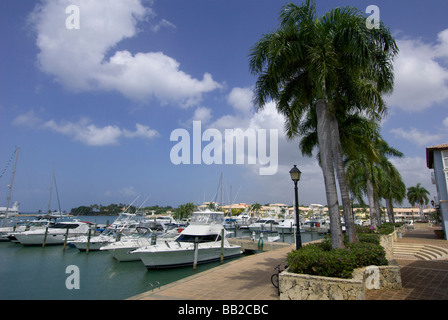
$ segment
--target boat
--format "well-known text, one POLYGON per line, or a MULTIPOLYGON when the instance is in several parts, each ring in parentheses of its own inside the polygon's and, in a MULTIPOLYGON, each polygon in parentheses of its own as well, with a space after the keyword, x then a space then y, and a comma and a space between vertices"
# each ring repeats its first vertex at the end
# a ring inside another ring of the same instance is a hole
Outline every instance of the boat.
POLYGON ((101 247, 119 240, 123 237, 129 236, 138 233, 142 232, 142 230, 147 230, 149 226, 154 224, 154 222, 146 219, 145 215, 142 213, 134 213, 123 212, 119 214, 119 216, 99 235, 94 234, 89 236, 88 234, 70 238, 67 242, 68 245, 76 247, 79 251, 86 251, 88 247, 89 251, 99 251, 101 247))
POLYGON ((40 245, 60 245, 65 243, 66 237, 71 237, 84 235, 88 232, 90 227, 90 223, 75 220, 73 221, 57 222, 52 225, 42 229, 27 231, 15 234, 17 241, 21 244, 25 246, 40 245))
POLYGON ((226 232, 224 228, 224 213, 209 210, 193 212, 189 226, 182 231, 177 239, 173 241, 164 241, 155 245, 142 247, 130 252, 133 255, 137 255, 148 269, 165 268, 185 266, 209 262, 218 260, 226 258, 237 256, 241 254, 241 247, 229 243, 226 237, 226 232))
POLYGON ((6 235, 4 236, 6 240, 16 243, 18 243, 18 240, 16 238, 16 234, 28 231, 44 229, 54 224, 55 223, 50 220, 46 219, 36 219, 38 220, 27 221, 26 223, 14 226, 10 232, 6 233, 6 235))
POLYGON ((120 241, 112 242, 100 247, 99 251, 106 251, 113 256, 112 257, 121 262, 128 261, 139 261, 140 259, 138 255, 134 254, 129 254, 134 250, 143 247, 154 245, 159 241, 173 241, 180 235, 176 229, 172 229, 166 232, 153 232, 149 227, 145 233, 134 234, 123 238, 120 241))
MULTIPOLYGON (((276 229, 278 233, 285 234, 295 234, 296 232, 296 224, 295 219, 286 219, 284 220, 276 226, 276 229)), ((300 232, 305 232, 301 225, 300 227, 300 232)))
POLYGON ((272 218, 262 218, 257 221, 249 225, 248 227, 250 231, 263 232, 277 232, 276 227, 280 224, 278 223, 282 222, 272 218))

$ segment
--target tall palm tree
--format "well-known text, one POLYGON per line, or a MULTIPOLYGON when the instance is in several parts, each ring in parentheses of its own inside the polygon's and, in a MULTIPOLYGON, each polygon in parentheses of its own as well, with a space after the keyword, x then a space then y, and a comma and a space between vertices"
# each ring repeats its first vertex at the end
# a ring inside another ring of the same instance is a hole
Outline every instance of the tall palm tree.
MULTIPOLYGON (((311 0, 307 0, 301 7, 289 2, 280 12, 280 27, 275 31, 263 36, 250 51, 250 70, 258 76, 255 89, 255 104, 259 110, 271 99, 275 101, 278 111, 286 116, 288 125, 293 126, 299 123, 311 106, 315 106, 317 125, 317 137, 319 146, 321 166, 323 173, 330 219, 331 242, 333 248, 343 248, 335 172, 335 164, 337 169, 341 190, 347 190, 344 170, 340 170, 342 163, 342 155, 340 151, 339 130, 334 117, 342 106, 334 104, 339 96, 351 97, 358 96, 362 89, 366 94, 362 96, 369 105, 376 105, 379 96, 370 92, 381 93, 391 88, 393 80, 390 60, 398 50, 389 30, 382 25, 377 29, 366 29, 365 18, 359 10, 350 7, 336 8, 317 19, 315 5, 311 0)), ((356 105, 362 106, 358 98, 356 105)), ((344 201, 349 207, 349 201, 344 201)))
POLYGON ((406 188, 400 174, 396 168, 391 164, 389 160, 385 159, 382 163, 382 167, 385 173, 385 177, 380 182, 380 196, 386 200, 386 206, 389 222, 395 223, 395 219, 393 211, 393 201, 401 204, 404 199, 406 195, 406 188))
POLYGON ((418 185, 410 187, 407 189, 407 193, 406 195, 409 202, 412 206, 418 205, 420 208, 420 214, 423 219, 423 205, 428 205, 429 201, 428 195, 430 194, 428 190, 421 186, 421 182, 416 184, 418 185))

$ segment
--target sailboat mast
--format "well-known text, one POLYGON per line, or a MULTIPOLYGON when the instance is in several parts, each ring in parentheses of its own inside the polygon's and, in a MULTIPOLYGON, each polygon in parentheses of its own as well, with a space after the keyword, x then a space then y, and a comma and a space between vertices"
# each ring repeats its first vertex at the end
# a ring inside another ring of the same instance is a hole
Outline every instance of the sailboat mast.
POLYGON ((49 198, 48 209, 47 213, 51 213, 50 209, 51 205, 52 189, 53 185, 54 173, 54 163, 52 167, 52 172, 50 188, 50 193, 49 198))
POLYGON ((14 180, 15 173, 17 161, 19 150, 21 148, 17 147, 15 153, 16 153, 15 158, 11 181, 10 185, 8 186, 9 190, 7 201, 6 211, 5 212, 5 216, 2 223, 2 226, 6 226, 6 224, 8 217, 8 213, 11 197, 12 192, 12 188, 14 180))

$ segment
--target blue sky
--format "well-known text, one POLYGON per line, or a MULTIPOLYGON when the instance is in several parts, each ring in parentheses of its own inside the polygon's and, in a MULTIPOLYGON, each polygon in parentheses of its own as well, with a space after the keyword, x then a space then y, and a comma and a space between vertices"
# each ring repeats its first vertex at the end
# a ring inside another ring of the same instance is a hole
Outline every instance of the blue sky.
MULTIPOLYGON (((297 141, 286 141, 283 132, 283 120, 272 104, 256 114, 251 103, 251 91, 257 78, 248 71, 249 50, 263 34, 276 29, 278 13, 285 1, 263 0, 214 1, 206 0, 49 0, 45 1, 3 0, 0 4, 0 173, 4 169, 16 146, 21 147, 14 184, 12 200, 20 201, 22 211, 46 210, 48 203, 51 172, 53 163, 62 209, 67 210, 80 205, 119 203, 130 203, 140 194, 139 203, 149 196, 146 205, 177 205, 188 202, 199 203, 213 200, 221 173, 224 173, 227 190, 232 187, 232 201, 249 203, 293 203, 293 185, 287 172, 296 163, 303 173, 299 188, 299 204, 326 203, 322 174, 314 158, 301 158, 297 141), (173 164, 169 154, 176 142, 169 139, 175 129, 184 129, 192 133, 192 120, 201 121, 202 129, 212 128, 224 133, 225 129, 278 129, 278 171, 272 175, 259 175, 259 162, 239 164, 173 164), (68 29, 66 7, 76 5, 79 9, 79 29, 68 29)), ((317 2, 319 15, 336 6, 352 5, 363 11, 371 4, 380 8, 380 18, 391 30, 400 48, 400 56, 394 61, 396 91, 388 98, 389 114, 382 124, 382 134, 390 144, 404 153, 406 157, 393 160, 408 187, 420 181, 434 196, 436 191, 430 180, 430 171, 426 168, 425 147, 448 142, 448 24, 446 18, 448 4, 445 0, 431 1, 405 1, 321 0, 317 2)), ((11 176, 11 165, 0 179, 0 206, 6 206, 7 189, 11 176)), ((58 209, 54 200, 51 209, 58 209)))

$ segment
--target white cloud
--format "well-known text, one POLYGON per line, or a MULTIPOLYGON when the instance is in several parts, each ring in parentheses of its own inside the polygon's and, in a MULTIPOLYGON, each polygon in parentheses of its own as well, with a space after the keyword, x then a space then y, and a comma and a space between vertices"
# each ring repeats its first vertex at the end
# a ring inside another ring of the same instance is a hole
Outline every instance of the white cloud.
POLYGON ((443 139, 447 135, 439 134, 430 134, 426 132, 422 132, 416 128, 412 128, 407 130, 402 128, 396 128, 389 130, 396 136, 394 137, 405 139, 419 146, 427 146, 432 144, 436 141, 443 139))
POLYGON ((252 97, 253 93, 251 88, 243 88, 235 87, 237 88, 233 88, 227 97, 227 102, 236 110, 234 111, 240 112, 244 114, 247 114, 251 112, 254 108, 253 109, 252 97))
POLYGON ((113 125, 109 125, 102 127, 93 124, 91 120, 87 118, 82 118, 76 122, 72 122, 62 121, 58 123, 54 119, 45 121, 36 115, 33 110, 18 116, 13 120, 13 125, 49 130, 70 137, 73 141, 78 141, 90 146, 118 145, 121 138, 126 138, 131 139, 135 138, 152 139, 159 136, 159 133, 155 130, 151 129, 147 126, 137 123, 135 132, 113 125))
POLYGON ((174 24, 169 21, 165 19, 162 19, 160 22, 151 27, 152 31, 157 32, 162 28, 166 27, 170 28, 174 28, 175 30, 176 26, 174 24))
POLYGON ((195 110, 194 115, 192 121, 201 121, 203 125, 205 123, 206 123, 210 121, 212 117, 210 108, 203 107, 199 107, 195 110))
MULTIPOLYGON (((181 70, 179 62, 161 52, 133 53, 126 50, 111 52, 113 48, 124 39, 135 37, 138 31, 137 24, 154 16, 152 9, 144 7, 141 0, 104 0, 100 1, 82 0, 59 0, 55 1, 43 0, 32 13, 30 20, 37 33, 38 61, 41 70, 51 75, 66 88, 76 91, 101 90, 114 90, 133 100, 146 101, 155 98, 164 103, 171 103, 186 107, 197 104, 205 93, 220 88, 220 84, 214 81, 210 73, 204 73, 202 80, 196 79, 181 70), (80 16, 80 29, 66 29, 65 22, 68 16, 65 12, 65 8, 70 5, 79 6, 80 16)), ((174 26, 169 22, 162 19, 161 26, 174 26)))
POLYGON ((448 61, 448 28, 438 34, 437 43, 425 43, 418 39, 396 39, 400 52, 394 63, 395 84, 393 94, 385 99, 391 106, 412 112, 424 110, 438 103, 445 102, 448 98, 448 68, 441 63, 441 61, 448 61))

